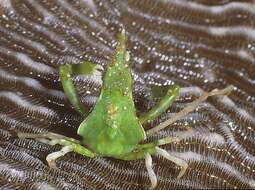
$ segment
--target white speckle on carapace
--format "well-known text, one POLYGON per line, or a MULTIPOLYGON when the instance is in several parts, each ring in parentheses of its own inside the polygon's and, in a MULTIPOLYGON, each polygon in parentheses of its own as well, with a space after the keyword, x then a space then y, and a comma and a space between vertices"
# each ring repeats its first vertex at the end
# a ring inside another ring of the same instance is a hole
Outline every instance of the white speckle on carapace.
POLYGON ((113 126, 112 124, 112 128, 117 129, 118 127, 118 126, 114 120, 113 126))

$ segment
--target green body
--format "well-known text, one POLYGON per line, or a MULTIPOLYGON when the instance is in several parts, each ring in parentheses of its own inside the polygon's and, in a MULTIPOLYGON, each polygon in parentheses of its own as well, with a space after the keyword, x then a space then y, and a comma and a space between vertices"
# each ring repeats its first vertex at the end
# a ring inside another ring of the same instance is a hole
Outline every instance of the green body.
POLYGON ((178 94, 179 88, 177 85, 172 86, 156 107, 152 109, 147 113, 138 118, 137 116, 132 94, 133 86, 133 81, 129 64, 129 54, 126 49, 126 36, 124 30, 118 37, 118 45, 112 60, 109 64, 103 78, 103 84, 101 92, 96 104, 91 113, 87 116, 87 110, 81 104, 76 90, 71 78, 74 75, 80 74, 89 75, 94 73, 100 66, 87 62, 76 65, 62 65, 60 68, 60 77, 66 96, 74 107, 85 119, 79 126, 78 133, 82 138, 81 143, 91 153, 86 155, 92 157, 97 156, 101 156, 112 157, 126 160, 142 158, 144 157, 144 151, 154 154, 156 144, 151 144, 145 147, 141 143, 146 137, 142 124, 157 117, 166 110, 172 103, 178 94))
POLYGON ((127 52, 125 46, 125 35, 119 35, 119 44, 115 55, 112 62, 108 67, 103 79, 103 84, 100 96, 93 110, 85 120, 81 124, 78 130, 78 134, 82 137, 82 142, 91 150, 100 155, 114 157, 131 152, 137 145, 141 141, 145 138, 145 133, 139 120, 136 115, 136 111, 133 100, 132 92, 133 82, 129 65, 127 52))

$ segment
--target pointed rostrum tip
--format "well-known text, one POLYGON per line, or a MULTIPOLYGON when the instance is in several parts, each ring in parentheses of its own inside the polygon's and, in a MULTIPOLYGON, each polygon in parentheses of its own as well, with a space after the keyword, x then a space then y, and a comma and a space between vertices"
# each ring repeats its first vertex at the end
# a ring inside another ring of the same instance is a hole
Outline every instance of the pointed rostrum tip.
POLYGON ((125 33, 126 33, 124 28, 122 28, 121 35, 125 35, 125 33))
POLYGON ((118 35, 118 41, 120 44, 121 45, 125 45, 126 39, 126 32, 124 28, 123 27, 121 31, 118 35))

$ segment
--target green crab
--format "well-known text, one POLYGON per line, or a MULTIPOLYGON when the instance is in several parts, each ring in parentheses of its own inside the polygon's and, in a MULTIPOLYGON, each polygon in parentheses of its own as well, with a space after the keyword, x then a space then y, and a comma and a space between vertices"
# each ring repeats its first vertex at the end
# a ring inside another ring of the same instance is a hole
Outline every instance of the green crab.
POLYGON ((206 100, 209 96, 220 95, 225 95, 229 93, 233 90, 233 85, 221 90, 216 89, 210 92, 205 92, 196 100, 188 105, 181 111, 171 118, 149 130, 145 131, 142 125, 147 122, 154 119, 166 111, 178 95, 180 86, 176 85, 171 86, 164 97, 159 101, 157 105, 148 112, 138 117, 137 115, 132 93, 133 81, 129 64, 129 53, 126 48, 126 35, 124 29, 118 36, 118 44, 112 60, 109 64, 103 78, 103 83, 100 95, 93 110, 88 115, 81 103, 73 83, 71 77, 79 74, 88 75, 102 69, 101 66, 88 62, 76 65, 61 65, 59 70, 61 82, 66 96, 75 109, 84 117, 84 121, 80 125, 77 132, 81 137, 81 141, 54 133, 34 134, 18 133, 19 138, 33 138, 51 145, 59 144, 64 147, 59 151, 49 154, 46 159, 50 167, 56 167, 55 160, 69 152, 75 152, 84 156, 92 158, 97 157, 110 157, 123 160, 129 160, 144 159, 151 183, 150 189, 154 189, 157 184, 157 179, 152 167, 152 155, 158 154, 180 166, 181 168, 178 178, 183 176, 189 164, 184 160, 172 155, 160 147, 160 146, 174 142, 177 142, 193 131, 190 129, 176 137, 167 137, 148 143, 144 142, 147 137, 165 128, 195 109, 199 103, 206 100))

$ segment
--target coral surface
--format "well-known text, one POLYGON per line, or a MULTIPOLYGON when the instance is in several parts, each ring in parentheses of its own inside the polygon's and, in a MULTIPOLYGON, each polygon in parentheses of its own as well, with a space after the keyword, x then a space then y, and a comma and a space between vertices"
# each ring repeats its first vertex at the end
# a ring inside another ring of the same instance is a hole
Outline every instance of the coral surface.
MULTIPOLYGON (((186 160, 189 166, 184 176, 180 180, 176 178, 180 170, 176 165, 158 156, 153 156, 153 166, 158 179, 157 189, 194 188, 224 188, 234 189, 255 188, 255 38, 255 2, 251 0, 217 0, 213 1, 199 0, 90 0, 0 0, 0 189, 9 189, 148 189, 150 182, 146 170, 144 160, 130 161, 122 161, 109 158, 88 159, 72 152, 57 160, 57 169, 52 169, 47 166, 45 159, 47 154, 59 150, 60 146, 52 146, 30 139, 17 139, 17 132, 38 133, 50 131, 77 138, 76 131, 82 119, 73 109, 65 97, 59 80, 58 69, 60 64, 69 63, 73 64, 88 60, 106 67, 110 60, 116 44, 116 35, 123 26, 127 30, 128 46, 131 56, 132 73, 135 81, 134 96, 138 114, 145 112, 155 105, 168 85, 176 83, 181 86, 181 93, 172 107, 159 118, 145 125, 148 129, 169 118, 199 96, 203 90, 207 91, 217 88, 223 88, 231 84, 237 88, 226 98, 211 98, 202 104, 193 112, 158 134, 153 136, 150 140, 165 136, 173 136, 189 127, 193 128, 195 133, 179 142, 164 146, 170 153, 186 160)), ((98 97, 102 81, 99 76, 89 77, 78 76, 73 78, 86 108, 92 109, 98 97)))

